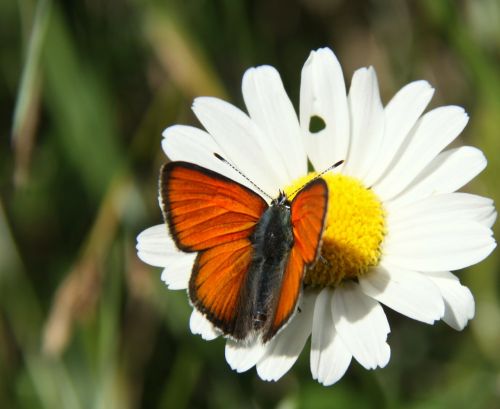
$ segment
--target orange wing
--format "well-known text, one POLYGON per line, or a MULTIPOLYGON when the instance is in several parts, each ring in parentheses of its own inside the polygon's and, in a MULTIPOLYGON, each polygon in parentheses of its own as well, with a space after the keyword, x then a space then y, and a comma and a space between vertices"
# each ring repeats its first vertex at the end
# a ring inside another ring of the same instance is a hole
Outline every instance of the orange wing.
POLYGON ((291 219, 293 228, 294 242, 285 270, 279 297, 272 324, 262 339, 268 342, 290 318, 293 314, 302 288, 302 281, 305 268, 313 263, 316 259, 320 249, 321 238, 325 222, 328 200, 328 189, 326 183, 323 179, 318 179, 305 186, 293 199, 291 205, 291 219))
POLYGON ((291 208, 291 215, 295 244, 298 248, 304 262, 308 265, 314 262, 318 255, 320 248, 321 237, 323 233, 328 203, 328 189, 326 183, 323 179, 317 179, 300 191, 292 201, 291 208))
POLYGON ((194 266, 189 285, 189 293, 192 304, 208 318, 212 323, 226 334, 235 335, 236 322, 239 315, 240 295, 252 258, 253 250, 249 239, 242 239, 221 245, 199 253, 194 266))
POLYGON ((259 196, 244 186, 210 170, 185 162, 172 162, 162 167, 160 181, 160 192, 165 219, 168 224, 172 237, 180 249, 187 252, 199 252, 194 265, 189 284, 189 295, 193 306, 203 313, 212 323, 226 334, 234 335, 240 310, 240 293, 245 282, 252 258, 253 250, 250 237, 268 204, 259 196))
POLYGON ((262 214, 268 206, 264 199, 246 187, 228 178, 209 170, 187 162, 170 162, 162 167, 160 181, 160 191, 165 219, 169 226, 171 234, 179 249, 188 252, 196 252, 241 239, 248 238, 253 231, 262 214))

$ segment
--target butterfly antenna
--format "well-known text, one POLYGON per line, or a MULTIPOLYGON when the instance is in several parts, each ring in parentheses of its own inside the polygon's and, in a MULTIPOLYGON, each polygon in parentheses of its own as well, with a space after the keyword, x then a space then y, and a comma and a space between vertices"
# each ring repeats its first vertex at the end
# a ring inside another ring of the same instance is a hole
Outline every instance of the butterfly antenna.
POLYGON ((318 179, 323 175, 333 169, 339 166, 343 163, 344 163, 344 160, 340 160, 324 170, 312 179, 303 185, 299 188, 294 191, 289 197, 293 197, 295 194, 301 190, 306 186, 314 181, 318 179))
POLYGON ((271 200, 273 200, 273 197, 268 194, 264 191, 250 179, 244 174, 235 166, 223 157, 217 153, 213 152, 214 156, 221 161, 229 166, 239 174, 253 186, 260 192, 271 200))

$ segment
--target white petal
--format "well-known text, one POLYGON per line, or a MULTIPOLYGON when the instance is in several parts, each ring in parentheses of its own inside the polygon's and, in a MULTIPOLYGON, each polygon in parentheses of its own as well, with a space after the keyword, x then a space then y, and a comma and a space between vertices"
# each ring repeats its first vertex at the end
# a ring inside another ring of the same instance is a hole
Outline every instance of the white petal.
POLYGON ((336 329, 344 344, 358 362, 367 369, 373 369, 377 367, 384 367, 388 362, 390 358, 390 346, 386 343, 387 335, 390 331, 385 313, 379 303, 373 299, 363 294, 358 285, 354 283, 347 283, 336 290, 333 299, 333 317, 336 329))
POLYGON ((447 222, 420 225, 408 230, 402 230, 395 234, 389 233, 385 240, 383 251, 385 261, 389 264, 411 270, 424 272, 429 271, 458 270, 479 262, 489 255, 496 245, 489 228, 477 222, 465 221, 459 224, 447 222))
POLYGON ((187 288, 194 261, 196 257, 196 253, 185 253, 179 250, 169 235, 167 226, 163 224, 151 227, 140 233, 137 239, 137 253, 139 258, 143 261, 151 265, 158 267, 164 267, 161 278, 167 285, 171 289, 183 289, 187 288))
POLYGON ((378 266, 359 279, 360 286, 364 293, 396 311, 413 319, 432 324, 443 317, 445 308, 441 294, 437 287, 425 276, 419 273, 405 270, 399 268, 386 266, 378 266))
POLYGON ((364 181, 368 186, 373 182, 372 175, 367 174, 374 162, 379 160, 379 152, 382 145, 382 139, 384 135, 384 112, 380 97, 377 78, 373 67, 359 69, 355 72, 352 79, 348 100, 351 114, 350 143, 348 156, 344 166, 343 173, 354 176, 364 181))
POLYGON ((468 146, 463 146, 458 148, 445 151, 437 156, 400 195, 393 199, 393 201, 402 204, 410 203, 428 196, 444 193, 450 193, 459 189, 466 184, 481 172, 486 166, 487 162, 482 152, 478 149, 468 146))
POLYGON ((197 310, 193 309, 190 319, 189 326, 190 324, 190 329, 193 334, 199 334, 203 339, 208 341, 212 340, 216 338, 220 335, 219 331, 215 328, 211 322, 207 320, 205 316, 197 310))
POLYGON ((307 159, 297 115, 291 102, 287 95, 278 72, 272 67, 266 66, 251 68, 244 73, 242 89, 245 102, 251 119, 256 123, 268 138, 268 143, 267 147, 282 174, 280 174, 280 180, 283 186, 307 173, 307 159))
POLYGON ((305 144, 309 158, 315 169, 319 171, 326 169, 337 161, 346 159, 349 142, 349 116, 345 85, 341 67, 337 59, 331 50, 326 48, 311 52, 302 70, 300 93, 300 122, 305 140, 305 144), (314 116, 320 116, 327 126, 319 132, 313 134, 309 130, 310 119, 314 116))
POLYGON ((314 379, 326 386, 331 385, 339 380, 345 373, 352 359, 352 355, 347 349, 336 332, 333 322, 332 310, 332 306, 334 291, 330 289, 326 288, 321 291, 316 301, 314 311, 311 341, 310 367, 314 379))
POLYGON ((238 168, 241 172, 272 197, 277 197, 280 190, 283 186, 280 179, 280 171, 279 164, 275 163, 274 158, 270 155, 268 138, 247 115, 233 105, 219 99, 211 97, 201 97, 196 99, 193 104, 193 110, 200 121, 221 148, 223 157, 238 168))
POLYGON ((468 121, 468 116, 462 108, 454 106, 447 106, 435 109, 425 114, 417 123, 409 136, 406 146, 402 147, 403 150, 399 159, 382 180, 373 186, 374 190, 381 199, 385 201, 391 199, 406 188, 428 164, 451 142, 457 137, 464 128, 468 121))
POLYGON ((275 381, 282 377, 294 364, 303 348, 305 343, 311 332, 314 303, 317 294, 310 291, 304 293, 300 307, 301 311, 297 312, 287 326, 272 339, 268 343, 265 354, 257 365, 257 372, 261 379, 269 381, 275 381))
POLYGON ((163 149, 168 157, 173 161, 184 161, 193 163, 223 175, 238 182, 259 193, 257 189, 235 170, 215 157, 214 152, 224 156, 225 152, 208 133, 195 127, 180 125, 175 125, 166 129, 163 133, 164 138, 162 142, 163 149))
POLYGON ((370 186, 381 177, 390 165, 394 162, 395 156, 418 119, 423 112, 433 96, 434 90, 426 81, 415 81, 404 86, 391 100, 385 108, 385 127, 382 148, 376 158, 376 164, 370 171, 370 179, 365 182, 370 186))
POLYGON ((483 225, 488 227, 491 228, 493 227, 497 218, 497 213, 495 209, 490 215, 488 215, 483 219, 479 220, 483 225))
POLYGON ((443 320, 454 329, 461 330, 466 326, 468 321, 474 317, 475 309, 474 299, 469 289, 461 284, 456 276, 449 272, 441 272, 429 274, 426 276, 433 281, 439 289, 445 301, 445 313, 443 320))
POLYGON ((185 253, 185 254, 177 256, 169 261, 167 267, 164 268, 161 275, 161 280, 172 290, 179 290, 188 288, 189 281, 194 263, 197 253, 185 253))
POLYGON ((140 233, 137 238, 137 245, 136 245, 138 257, 147 264, 158 267, 166 267, 171 260, 177 256, 181 256, 185 254, 178 249, 168 233, 167 226, 164 224, 160 224, 149 228, 140 233))
POLYGON ((386 221, 389 231, 395 235, 401 231, 410 230, 425 224, 441 223, 448 222, 457 224, 466 221, 476 221, 490 228, 488 221, 495 212, 492 199, 460 192, 458 193, 451 193, 428 197, 411 204, 404 205, 397 202, 391 202, 386 205, 387 217, 386 221))
POLYGON ((232 369, 240 373, 248 370, 254 366, 262 357, 266 350, 266 345, 261 344, 260 337, 255 337, 249 341, 244 341, 238 342, 228 339, 226 343, 225 352, 226 360, 232 369))

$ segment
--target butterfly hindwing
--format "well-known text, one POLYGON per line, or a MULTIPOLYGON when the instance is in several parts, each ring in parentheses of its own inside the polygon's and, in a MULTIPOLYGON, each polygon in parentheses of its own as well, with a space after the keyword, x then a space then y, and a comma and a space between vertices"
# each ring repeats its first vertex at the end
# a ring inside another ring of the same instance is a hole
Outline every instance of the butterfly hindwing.
POLYGON ((225 334, 229 334, 236 338, 244 338, 235 333, 236 329, 238 316, 241 302, 240 298, 242 287, 245 283, 246 278, 252 259, 252 247, 249 239, 241 239, 214 247, 198 254, 189 283, 189 293, 192 304, 200 311, 217 327, 225 334))
POLYGON ((293 199, 291 205, 291 219, 294 239, 294 243, 290 253, 284 273, 277 305, 272 323, 263 337, 264 342, 271 339, 284 324, 288 321, 295 311, 296 305, 301 292, 304 271, 306 267, 314 263, 319 252, 326 216, 328 200, 328 189, 326 183, 323 179, 317 179, 304 187, 293 199))
POLYGON ((164 214, 173 238, 180 249, 187 252, 195 252, 208 249, 218 245, 249 237, 262 214, 269 205, 258 195, 244 186, 221 175, 209 170, 187 162, 170 162, 162 167, 160 181, 160 192, 164 214))

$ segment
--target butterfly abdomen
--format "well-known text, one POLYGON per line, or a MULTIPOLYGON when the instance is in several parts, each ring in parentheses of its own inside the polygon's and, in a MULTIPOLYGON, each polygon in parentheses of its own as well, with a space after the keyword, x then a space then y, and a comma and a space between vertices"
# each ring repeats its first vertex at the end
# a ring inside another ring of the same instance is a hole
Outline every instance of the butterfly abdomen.
POLYGON ((242 289, 241 299, 247 301, 240 306, 234 336, 239 339, 244 339, 253 331, 258 331, 270 325, 278 299, 284 272, 293 242, 290 208, 282 204, 269 206, 263 214, 256 227, 251 239, 253 250, 253 256, 245 284, 242 289))

